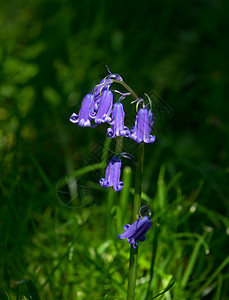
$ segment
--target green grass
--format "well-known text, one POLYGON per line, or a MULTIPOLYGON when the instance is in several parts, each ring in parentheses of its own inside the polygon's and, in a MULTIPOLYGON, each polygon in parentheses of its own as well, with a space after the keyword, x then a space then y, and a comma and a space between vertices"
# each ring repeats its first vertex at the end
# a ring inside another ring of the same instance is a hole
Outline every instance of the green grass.
MULTIPOLYGON (((145 145, 145 154, 142 193, 142 205, 148 204, 152 212, 153 226, 146 236, 146 242, 140 243, 137 276, 136 299, 143 300, 153 299, 196 300, 203 299, 224 300, 228 299, 228 246, 229 224, 228 212, 229 138, 227 89, 228 83, 228 41, 225 37, 225 30, 228 26, 228 1, 189 1, 186 5, 180 0, 131 2, 103 1, 98 5, 93 1, 10 0, 0 3, 0 158, 1 162, 0 193, 0 299, 42 299, 54 300, 63 299, 126 299, 129 264, 129 244, 117 237, 125 224, 131 222, 134 191, 135 166, 129 161, 122 162, 122 179, 126 184, 120 194, 101 188, 98 181, 104 174, 107 161, 118 148, 115 141, 105 137, 107 125, 103 125, 93 128, 81 128, 70 123, 69 116, 74 112, 78 112, 82 98, 106 75, 105 64, 109 65, 112 72, 119 73, 141 98, 145 92, 153 99, 153 110, 155 117, 154 133, 157 141, 152 145, 145 145), (164 110, 161 98, 170 108, 169 112, 164 110), (79 191, 76 184, 83 186, 79 191)), ((130 128, 134 123, 134 108, 125 100, 126 123, 130 128)), ((137 158, 136 144, 124 138, 123 149, 137 158)))
MULTIPOLYGON (((92 297, 96 299, 125 299, 128 274, 128 262, 129 244, 124 240, 118 240, 117 236, 123 229, 123 225, 127 222, 131 215, 127 208, 133 200, 133 196, 128 191, 128 184, 124 188, 120 196, 113 193, 112 199, 109 191, 101 191, 99 196, 104 198, 103 202, 86 207, 73 209, 59 205, 58 201, 45 205, 45 202, 50 203, 50 194, 48 186, 41 199, 36 195, 36 189, 30 188, 30 196, 25 202, 18 195, 18 185, 26 189, 27 185, 19 181, 11 188, 12 193, 5 198, 9 209, 4 211, 3 220, 7 226, 3 238, 4 263, 2 273, 5 283, 2 288, 6 290, 10 299, 21 299, 22 295, 30 299, 38 299, 38 293, 42 299, 84 299, 92 297), (32 196, 38 199, 31 206, 32 196), (15 201, 19 201, 18 210, 15 209, 15 201), (42 206, 39 212, 35 205, 42 206)), ((223 292, 226 288, 225 282, 228 277, 226 270, 229 262, 228 257, 217 257, 214 253, 215 244, 222 244, 226 238, 226 231, 220 215, 208 210, 199 209, 197 204, 200 199, 200 194, 190 201, 190 197, 183 195, 179 185, 179 176, 167 183, 165 179, 166 168, 164 164, 159 172, 156 196, 153 200, 146 193, 143 198, 147 198, 153 214, 153 226, 146 236, 146 241, 139 246, 139 263, 136 293, 137 299, 150 299, 166 290, 159 299, 201 299, 209 293, 213 299, 223 299, 223 292), (199 232, 193 232, 190 225, 195 217, 205 221, 199 227, 199 232), (170 201, 168 189, 176 191, 177 196, 170 201), (215 221, 218 227, 206 226, 215 221), (148 298, 145 297, 148 289, 148 298)), ((44 184, 48 180, 41 169, 39 175, 44 184)), ((131 175, 129 167, 123 174, 128 183, 127 177, 131 175)), ((42 167, 37 165, 37 170, 42 167)), ((85 173, 84 167, 81 172, 85 173)))

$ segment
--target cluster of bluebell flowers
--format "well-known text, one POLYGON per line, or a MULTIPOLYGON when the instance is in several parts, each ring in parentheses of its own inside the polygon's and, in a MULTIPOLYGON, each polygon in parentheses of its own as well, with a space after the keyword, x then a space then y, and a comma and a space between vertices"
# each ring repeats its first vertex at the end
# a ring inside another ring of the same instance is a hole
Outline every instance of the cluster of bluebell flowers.
MULTIPOLYGON (((112 74, 108 68, 109 75, 104 78, 92 89, 91 93, 86 95, 82 100, 81 107, 78 114, 74 113, 70 116, 70 121, 82 127, 95 127, 99 124, 106 123, 112 127, 107 128, 107 138, 114 138, 120 136, 132 139, 138 143, 153 143, 155 140, 155 136, 151 135, 154 119, 152 111, 151 102, 150 98, 146 95, 148 99, 149 103, 147 106, 143 99, 137 97, 133 90, 124 83, 122 77, 118 74, 112 74), (131 103, 137 103, 136 110, 137 111, 135 121, 132 128, 130 130, 125 124, 125 114, 124 107, 122 103, 125 98, 131 94, 134 95, 137 99, 131 103), (119 83, 127 89, 128 93, 123 93, 117 90, 112 90, 110 86, 114 83, 119 83), (118 100, 114 104, 114 93, 118 93, 120 96, 118 100), (139 109, 138 109, 140 105, 143 106, 139 109), (151 107, 148 109, 148 105, 151 107)), ((130 154, 125 153, 120 153, 112 157, 107 166, 104 178, 99 179, 100 186, 106 188, 112 187, 116 192, 121 191, 125 184, 120 180, 121 170, 121 157, 126 157, 135 160, 130 154)), ((127 223, 124 227, 125 232, 117 236, 121 239, 127 239, 131 246, 135 248, 138 247, 138 241, 143 242, 145 239, 145 234, 150 228, 152 224, 150 217, 140 215, 141 217, 131 225, 127 223)))
MULTIPOLYGON (((88 94, 84 97, 78 114, 74 113, 70 116, 70 121, 77 124, 82 127, 95 127, 99 124, 104 123, 108 123, 112 127, 107 129, 107 137, 112 138, 120 136, 133 139, 138 143, 153 143, 156 137, 150 134, 152 129, 154 120, 150 101, 150 110, 148 110, 143 99, 138 99, 133 102, 137 102, 137 108, 142 103, 142 107, 137 112, 134 126, 130 129, 124 125, 125 114, 123 104, 120 102, 131 93, 122 93, 116 90, 111 90, 111 86, 113 82, 119 83, 123 83, 122 77, 118 74, 113 74, 108 70, 110 74, 100 81, 92 90, 90 94, 88 94), (121 95, 118 101, 114 103, 113 93, 118 93, 121 95)), ((120 179, 121 161, 120 157, 114 156, 109 162, 106 170, 105 177, 99 180, 101 187, 113 187, 115 191, 119 191, 124 187, 124 183, 120 179)))

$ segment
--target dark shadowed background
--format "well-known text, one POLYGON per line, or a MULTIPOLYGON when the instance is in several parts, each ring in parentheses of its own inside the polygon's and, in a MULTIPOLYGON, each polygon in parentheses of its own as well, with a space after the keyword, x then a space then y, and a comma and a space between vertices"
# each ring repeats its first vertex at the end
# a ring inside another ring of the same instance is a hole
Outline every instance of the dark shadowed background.
MULTIPOLYGON (((181 218, 184 223, 177 225, 175 232, 197 233, 202 236, 203 228, 212 233, 209 239, 210 254, 193 265, 189 285, 182 285, 182 273, 190 258, 194 244, 188 242, 181 254, 182 268, 173 289, 181 291, 180 281, 184 294, 171 294, 172 300, 189 299, 217 271, 213 279, 194 299, 226 299, 228 290, 224 282, 228 277, 227 265, 229 224, 228 215, 229 178, 228 149, 229 124, 228 120, 229 42, 227 34, 229 2, 225 0, 104 1, 42 0, 7 0, 0 3, 0 98, 1 200, 0 221, 1 237, 0 280, 1 296, 10 299, 89 299, 125 299, 126 280, 128 271, 128 245, 115 239, 122 228, 113 229, 117 222, 118 195, 99 188, 98 180, 104 175, 104 169, 92 173, 78 174, 76 178, 85 189, 72 206, 67 206, 69 194, 65 200, 60 196, 58 182, 65 176, 90 164, 100 163, 107 125, 102 125, 95 128, 82 128, 69 122, 70 115, 74 112, 78 113, 82 99, 107 73, 105 65, 109 66, 111 72, 120 74, 141 98, 146 93, 152 98, 155 123, 153 131, 156 136, 156 142, 145 146, 145 161, 143 181, 143 191, 152 202, 157 192, 159 172, 165 172, 163 179, 167 183, 176 182, 168 193, 167 201, 169 206, 180 195, 183 200, 174 208, 174 220, 181 218), (108 205, 108 194, 114 198, 108 205), (123 266, 123 270, 115 269, 117 265, 123 266), (112 248, 102 255, 111 243, 112 248), (119 251, 124 251, 120 259, 119 251), (216 269, 225 261, 221 269, 216 269), (125 245, 125 251, 119 248, 125 245)), ((135 107, 130 105, 130 98, 125 98, 127 125, 133 127, 135 107)), ((150 264, 144 263, 139 276, 144 279, 150 267, 151 251, 144 250, 150 264)), ((136 144, 124 145, 124 149, 137 156, 136 144)), ((176 275, 176 265, 170 268, 169 274, 176 275)), ((159 224, 168 224, 166 214, 159 224)), ((124 162, 134 169, 132 162, 124 162)), ((163 287, 158 283, 158 294, 163 287)), ((130 214, 130 206, 124 214, 130 214)), ((108 152, 108 159, 113 154, 108 152)))

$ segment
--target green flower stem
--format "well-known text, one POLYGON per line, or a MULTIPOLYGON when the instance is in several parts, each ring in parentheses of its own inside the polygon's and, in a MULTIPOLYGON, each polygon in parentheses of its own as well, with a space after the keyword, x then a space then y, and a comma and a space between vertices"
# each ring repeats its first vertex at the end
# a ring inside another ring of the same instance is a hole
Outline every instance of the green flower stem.
POLYGON ((141 197, 142 179, 143 172, 144 156, 144 142, 143 142, 139 145, 138 154, 138 162, 136 170, 135 183, 135 193, 134 197, 133 216, 133 222, 137 220, 139 214, 139 210, 141 206, 141 197))
POLYGON ((118 136, 116 139, 116 145, 115 152, 117 153, 121 153, 122 152, 123 144, 123 138, 125 137, 121 136, 118 136))
MULTIPOLYGON (((139 145, 138 154, 138 162, 136 170, 135 185, 134 205, 133 206, 133 222, 137 220, 139 212, 139 210, 141 206, 141 194, 142 176, 143 172, 144 154, 144 144, 143 142, 139 145)), ((127 296, 127 300, 134 300, 135 298, 135 288, 136 282, 137 268, 138 252, 138 248, 134 248, 130 245, 130 250, 129 271, 128 285, 127 296)))
MULTIPOLYGON (((141 206, 141 194, 142 176, 143 172, 144 154, 144 144, 143 142, 139 145, 138 154, 138 162, 136 170, 135 185, 135 191, 133 209, 133 214, 132 218, 134 223, 138 218, 139 211, 141 206)), ((130 250, 129 271, 128 285, 127 296, 127 300, 134 300, 135 298, 135 290, 136 282, 137 270, 138 252, 138 248, 134 248, 130 246, 130 250)), ((130 92, 135 99, 139 98, 135 92, 123 81, 114 80, 112 81, 120 84, 130 92)))
POLYGON ((127 296, 126 300, 134 300, 135 298, 135 290, 137 271, 138 251, 138 248, 133 248, 131 245, 130 247, 130 252, 129 269, 128 285, 127 296))
POLYGON ((119 80, 112 79, 113 82, 121 84, 124 88, 126 88, 137 100, 139 98, 135 92, 123 81, 119 81, 119 80))

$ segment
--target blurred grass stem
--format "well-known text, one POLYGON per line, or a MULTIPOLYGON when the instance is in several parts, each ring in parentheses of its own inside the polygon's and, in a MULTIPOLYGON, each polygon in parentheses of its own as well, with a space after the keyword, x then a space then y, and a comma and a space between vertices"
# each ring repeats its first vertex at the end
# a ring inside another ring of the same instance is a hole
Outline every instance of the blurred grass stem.
MULTIPOLYGON (((144 152, 144 143, 139 144, 138 155, 138 162, 136 170, 135 185, 135 191, 133 209, 133 221, 137 220, 139 212, 139 210, 141 206, 141 194, 142 176, 143 172, 144 152)), ((135 292, 136 280, 137 270, 138 252, 138 248, 134 248, 130 246, 130 250, 129 271, 128 285, 127 296, 127 300, 134 300, 135 298, 135 292)))

